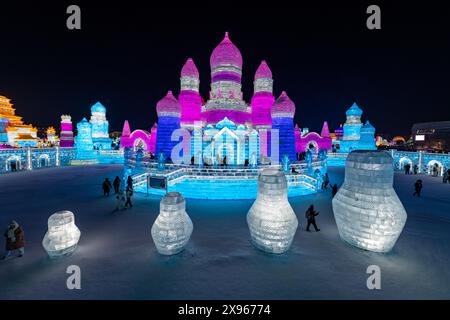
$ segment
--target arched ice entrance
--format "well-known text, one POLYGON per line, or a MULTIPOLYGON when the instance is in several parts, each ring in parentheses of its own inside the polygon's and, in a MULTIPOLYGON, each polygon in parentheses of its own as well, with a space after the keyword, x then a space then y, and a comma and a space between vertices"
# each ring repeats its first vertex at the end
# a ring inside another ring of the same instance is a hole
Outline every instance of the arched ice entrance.
POLYGON ((6 171, 16 171, 21 170, 21 160, 19 156, 10 156, 6 161, 6 171))
POLYGON ((434 175, 437 173, 438 176, 442 176, 444 172, 444 167, 442 163, 436 160, 432 160, 428 162, 427 166, 427 170, 429 175, 434 175), (436 167, 436 171, 435 169, 436 167))
POLYGON ((413 162, 410 158, 406 157, 402 157, 399 161, 399 169, 402 170, 403 170, 406 164, 409 164, 411 167, 412 170, 413 166, 413 162))
POLYGON ((133 150, 136 151, 140 150, 145 151, 149 148, 146 147, 148 147, 146 143, 143 139, 139 138, 136 138, 134 141, 133 146, 133 150))
POLYGON ((46 167, 50 165, 50 158, 48 154, 43 154, 38 157, 38 167, 46 167))
POLYGON ((317 154, 319 150, 319 147, 317 142, 313 140, 312 140, 307 143, 305 152, 310 151, 314 154, 317 154))

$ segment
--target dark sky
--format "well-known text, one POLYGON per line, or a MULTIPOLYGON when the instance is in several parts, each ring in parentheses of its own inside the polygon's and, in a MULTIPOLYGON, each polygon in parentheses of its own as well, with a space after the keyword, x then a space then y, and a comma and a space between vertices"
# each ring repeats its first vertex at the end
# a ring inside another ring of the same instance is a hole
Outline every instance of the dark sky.
POLYGON ((61 1, 57 4, 41 1, 26 2, 16 1, 6 4, 3 0, 0 5, 0 38, 2 42, 0 53, 0 94, 12 98, 18 113, 27 122, 38 126, 59 125, 60 114, 71 114, 74 123, 90 115, 90 106, 100 100, 106 107, 111 130, 121 130, 124 119, 129 119, 132 129, 149 129, 156 119, 156 103, 169 89, 179 93, 179 72, 187 57, 192 57, 200 71, 202 97, 207 98, 210 80, 209 55, 227 30, 244 57, 243 86, 245 100, 249 102, 253 93, 253 74, 262 59, 266 59, 274 75, 274 92, 277 97, 284 89, 297 105, 296 121, 300 126, 319 131, 324 120, 328 121, 332 130, 345 120, 345 110, 355 101, 363 108, 363 119, 369 119, 379 133, 408 135, 414 122, 450 120, 449 92, 450 88, 449 11, 439 4, 428 1, 419 6, 401 0, 389 5, 378 2, 382 12, 382 30, 371 31, 366 28, 366 9, 370 2, 341 6, 320 1, 308 1, 308 5, 291 7, 281 1, 266 3, 229 2, 217 8, 213 2, 193 4, 188 8, 166 0, 166 7, 152 5, 150 1, 144 2, 122 1, 116 4, 87 1, 61 1), (71 4, 79 4, 82 11, 82 31, 69 31, 66 27, 66 7, 71 4))

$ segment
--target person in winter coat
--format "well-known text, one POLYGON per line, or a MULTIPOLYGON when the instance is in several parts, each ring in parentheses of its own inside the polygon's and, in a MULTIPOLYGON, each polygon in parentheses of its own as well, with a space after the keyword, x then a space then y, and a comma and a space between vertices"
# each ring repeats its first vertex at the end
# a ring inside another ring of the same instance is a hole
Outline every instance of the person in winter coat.
POLYGON ((6 239, 6 252, 2 259, 6 259, 7 257, 11 256, 14 251, 18 250, 18 257, 23 257, 24 253, 25 242, 23 229, 19 225, 16 221, 11 221, 7 230, 5 231, 4 235, 6 239))
POLYGON ((416 163, 413 168, 414 175, 417 175, 418 173, 418 166, 416 163))
POLYGON ((444 184, 448 182, 449 180, 449 176, 448 171, 445 171, 443 177, 443 182, 444 184))
POLYGON ((133 194, 133 190, 132 187, 128 186, 127 185, 126 193, 126 197, 125 208, 127 208, 129 204, 130 208, 133 206, 131 202, 131 198, 133 194))
POLYGON ((119 191, 121 181, 119 177, 117 176, 116 176, 113 182, 113 185, 116 196, 117 195, 119 191))
POLYGON ((336 194, 337 194, 338 188, 337 184, 335 184, 331 186, 331 191, 332 197, 333 199, 336 194))
POLYGON ((329 178, 328 173, 325 173, 324 178, 323 176, 322 189, 327 189, 328 186, 330 181, 329 178))
POLYGON ((310 206, 305 213, 305 216, 307 220, 307 226, 306 231, 310 232, 309 228, 312 224, 317 232, 321 230, 316 225, 315 217, 320 214, 314 210, 314 205, 311 204, 310 206))
POLYGON ((413 194, 413 196, 415 196, 420 197, 421 191, 423 187, 422 183, 422 179, 421 181, 420 179, 416 181, 414 185, 415 191, 413 194))
POLYGON ((104 193, 105 196, 109 196, 110 190, 112 187, 111 183, 108 178, 105 178, 104 182, 103 182, 102 186, 104 193))
POLYGON ((128 176, 127 181, 127 187, 133 188, 133 180, 131 176, 128 176))

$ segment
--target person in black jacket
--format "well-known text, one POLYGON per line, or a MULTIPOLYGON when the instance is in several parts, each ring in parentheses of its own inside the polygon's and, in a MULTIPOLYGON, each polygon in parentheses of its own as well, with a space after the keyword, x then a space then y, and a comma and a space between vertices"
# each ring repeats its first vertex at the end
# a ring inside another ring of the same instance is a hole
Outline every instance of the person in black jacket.
POLYGON ((331 186, 331 191, 332 197, 333 199, 336 194, 337 194, 338 188, 337 184, 335 184, 331 186))
POLYGON ((112 187, 111 183, 108 178, 105 178, 104 182, 103 182, 102 186, 104 193, 105 196, 109 196, 110 190, 112 187))
POLYGON ((314 210, 314 206, 312 203, 305 213, 305 216, 307 220, 307 226, 306 231, 310 232, 309 228, 312 224, 317 232, 321 230, 316 225, 315 217, 320 214, 314 210))
POLYGON ((120 186, 121 180, 118 176, 116 176, 113 182, 113 186, 114 188, 115 194, 118 194, 120 186))
POLYGON ((420 179, 416 181, 414 185, 415 189, 415 193, 414 191, 413 196, 415 196, 420 197, 421 191, 423 187, 422 180, 420 180, 420 179))

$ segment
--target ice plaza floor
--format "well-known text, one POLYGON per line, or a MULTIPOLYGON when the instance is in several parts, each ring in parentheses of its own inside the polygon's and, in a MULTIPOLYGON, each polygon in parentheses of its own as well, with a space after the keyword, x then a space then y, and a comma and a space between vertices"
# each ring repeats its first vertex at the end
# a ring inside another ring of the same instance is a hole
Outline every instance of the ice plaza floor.
MULTIPOLYGON (((224 201, 187 200, 187 211, 193 221, 194 229, 191 239, 185 251, 178 255, 170 257, 158 255, 151 238, 150 229, 159 211, 159 198, 135 193, 133 209, 112 214, 115 204, 114 196, 102 197, 101 182, 108 176, 111 181, 122 172, 120 166, 87 166, 54 168, 0 175, 0 227, 5 228, 11 219, 17 220, 24 228, 26 240, 25 257, 0 262, 0 299, 433 299, 450 299, 450 184, 444 185, 441 178, 422 176, 424 183, 423 198, 412 198, 414 176, 407 176, 397 173, 394 186, 408 213, 408 219, 404 230, 392 252, 388 254, 377 254, 353 248, 340 240, 332 212, 330 191, 289 199, 300 222, 291 250, 282 255, 270 255, 259 251, 252 246, 246 220, 246 214, 253 200, 224 201), (77 226, 82 230, 79 246, 74 255, 58 260, 49 260, 41 244, 47 228, 47 217, 60 209, 74 212, 77 226), (317 221, 321 231, 308 233, 305 228, 304 212, 312 202, 320 212, 317 221), (81 270, 81 290, 68 290, 66 268, 70 265, 78 265, 81 270), (378 265, 381 269, 381 290, 367 290, 368 265, 378 265)), ((342 184, 344 168, 330 168, 331 183, 342 184)))

